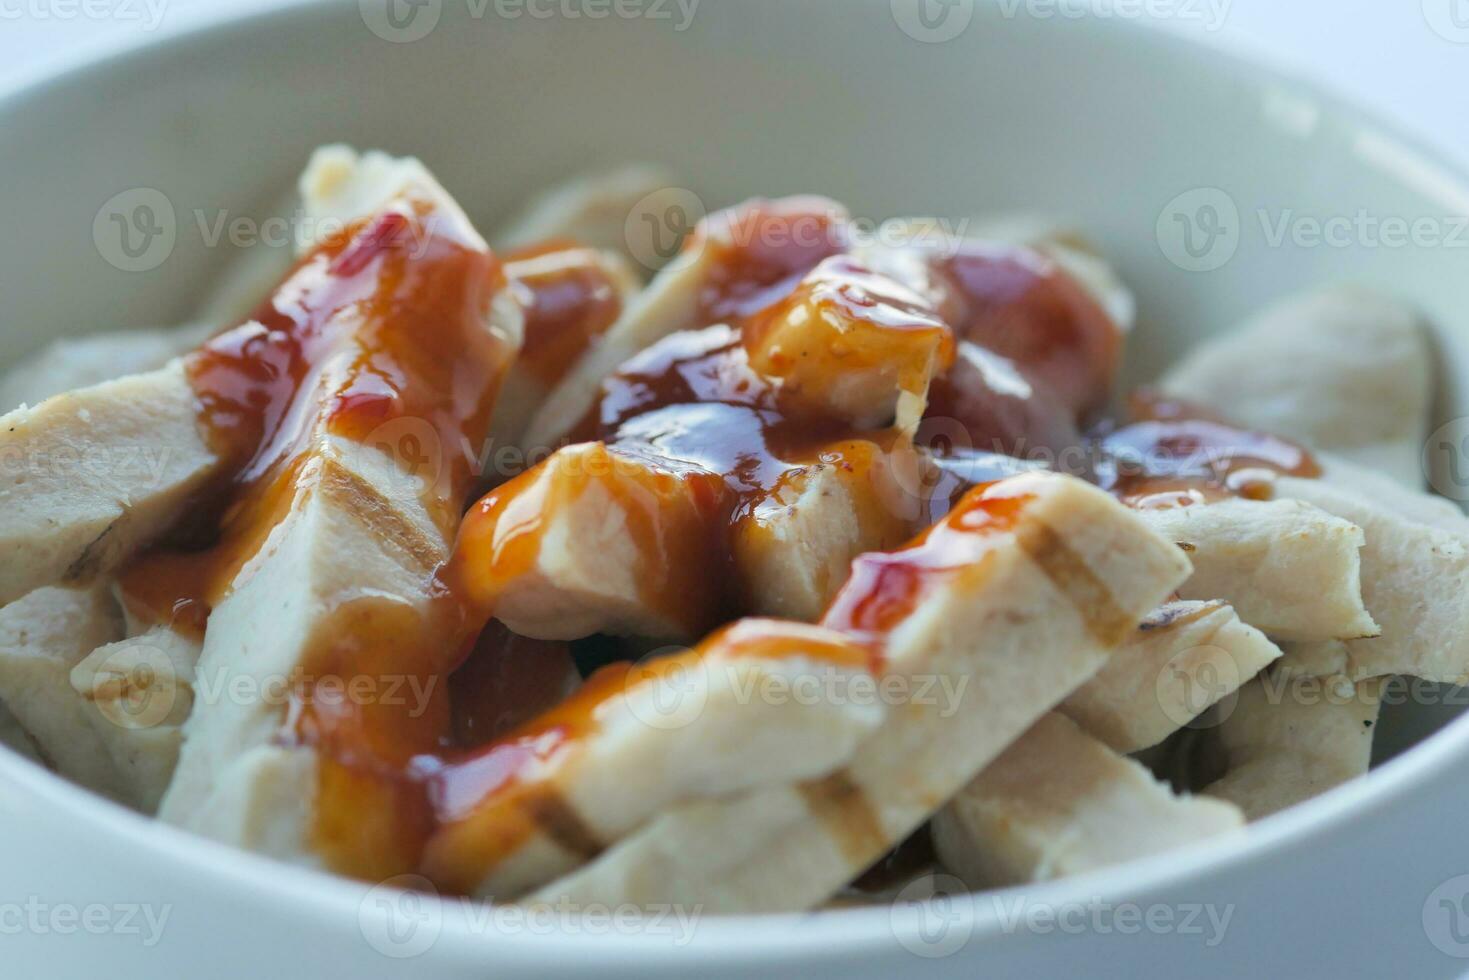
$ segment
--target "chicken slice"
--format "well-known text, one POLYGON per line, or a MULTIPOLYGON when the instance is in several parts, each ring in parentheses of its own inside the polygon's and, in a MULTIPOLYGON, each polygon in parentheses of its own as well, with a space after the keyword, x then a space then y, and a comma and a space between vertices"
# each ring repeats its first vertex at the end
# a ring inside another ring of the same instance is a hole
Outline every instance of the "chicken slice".
POLYGON ((1230 606, 1221 602, 1179 601, 1166 604, 1151 613, 1094 677, 1061 702, 1058 710, 1118 753, 1133 753, 1158 745, 1174 732, 1188 724, 1280 657, 1282 651, 1257 629, 1242 622, 1230 606))
POLYGON ((904 488, 916 491, 925 477, 917 469, 923 458, 915 453, 888 453, 872 441, 852 440, 825 447, 814 462, 790 469, 734 523, 730 539, 735 571, 748 607, 757 614, 810 622, 817 620, 848 577, 852 560, 864 552, 892 549, 909 537, 919 518, 912 505, 919 503, 919 494, 904 498, 904 488))
POLYGON ((1209 735, 1206 751, 1219 754, 1226 775, 1204 788, 1204 794, 1235 803, 1251 822, 1316 796, 1368 772, 1384 679, 1374 678, 1355 684, 1281 675, 1262 675, 1243 687, 1231 713, 1209 735))
POLYGON ((1327 648, 1338 652, 1331 669, 1356 681, 1387 674, 1403 674, 1435 681, 1462 684, 1469 680, 1469 522, 1447 502, 1390 485, 1382 478, 1334 460, 1326 460, 1327 480, 1280 478, 1274 483, 1277 496, 1300 500, 1362 527, 1366 542, 1361 554, 1361 590, 1366 607, 1380 626, 1380 636, 1336 638, 1344 642, 1327 648))
MULTIPOLYGON (((358 759, 380 751, 413 751, 395 727, 386 749, 368 736, 402 720, 413 706, 384 696, 348 701, 339 716, 331 703, 319 702, 313 678, 381 685, 440 672, 434 658, 452 657, 452 641, 438 625, 434 572, 447 560, 457 520, 458 478, 416 472, 418 462, 373 439, 365 442, 331 430, 328 399, 303 388, 299 450, 266 486, 271 517, 250 547, 212 607, 198 673, 227 692, 236 684, 259 695, 201 700, 186 722, 178 766, 160 809, 161 818, 220 840, 304 864, 319 864, 370 877, 411 868, 411 860, 389 846, 398 830, 388 786, 350 768, 342 750, 307 736, 350 739, 359 724, 358 759), (287 705, 269 694, 284 683, 293 694, 287 705)), ((329 202, 341 217, 372 216, 344 247, 353 258, 350 291, 322 315, 369 316, 423 299, 394 292, 419 262, 434 262, 436 236, 445 235, 451 256, 487 256, 488 249, 450 197, 418 162, 369 153, 360 158, 331 149, 318 153, 302 180, 304 199, 329 202), (383 275, 360 276, 362 254, 383 257, 383 275), (423 239, 406 251, 391 230, 405 227, 423 239)), ((483 344, 496 358, 476 387, 454 394, 473 403, 492 398, 500 370, 520 344, 520 316, 506 290, 481 295, 480 262, 455 260, 452 274, 437 275, 435 297, 460 288, 466 295, 448 298, 465 313, 463 343, 483 344)), ((382 322, 341 319, 332 352, 353 364, 382 322)), ((437 398, 410 373, 399 399, 437 398)), ((485 433, 447 432, 472 444, 485 433)), ((281 288, 294 303, 296 283, 281 288)))
POLYGON ((212 323, 202 322, 195 325, 165 328, 122 330, 55 341, 11 367, 0 379, 0 410, 7 411, 25 405, 35 405, 56 395, 88 387, 131 374, 154 370, 207 339, 214 328, 212 323))
POLYGON ((139 802, 124 774, 120 771, 93 723, 94 707, 74 691, 68 678, 72 669, 97 647, 120 638, 123 620, 107 588, 96 586, 84 589, 42 588, 0 609, 0 700, 27 734, 42 758, 59 774, 87 788, 124 803, 139 802))
POLYGON ((519 634, 538 639, 574 640, 600 631, 672 640, 694 636, 718 622, 726 583, 715 571, 731 503, 720 475, 622 447, 586 442, 558 450, 548 460, 485 497, 467 516, 455 554, 469 598, 519 634))
POLYGON ((1242 325, 1196 348, 1164 375, 1159 384, 1170 395, 1210 407, 1251 428, 1274 433, 1338 455, 1391 476, 1410 487, 1422 487, 1424 478, 1420 459, 1434 387, 1434 373, 1426 333, 1418 313, 1400 302, 1358 286, 1340 286, 1291 297, 1265 310, 1242 325))
POLYGON ((657 166, 635 164, 569 181, 532 200, 528 206, 490 237, 496 250, 514 250, 556 239, 572 239, 591 247, 614 251, 636 261, 647 263, 658 257, 671 257, 669 248, 656 237, 665 231, 678 231, 673 222, 659 222, 663 216, 650 213, 645 221, 637 211, 639 203, 661 191, 676 191, 673 174, 657 166))
POLYGON ((1376 636, 1380 629, 1364 604, 1360 554, 1365 538, 1361 527, 1298 499, 1268 500, 1228 499, 1213 503, 1138 510, 1148 525, 1187 551, 1195 571, 1178 593, 1183 599, 1218 600, 1231 604, 1243 621, 1279 640, 1306 640, 1376 636))
POLYGON ((787 297, 756 317, 744 329, 742 337, 751 368, 765 378, 778 380, 783 398, 818 417, 840 419, 862 429, 876 429, 896 420, 897 428, 912 433, 925 410, 930 380, 947 369, 954 359, 954 337, 925 298, 893 279, 873 272, 846 255, 823 260, 787 297))
POLYGON ((592 676, 576 696, 486 750, 437 774, 435 794, 446 801, 445 824, 428 843, 425 872, 442 889, 504 901, 569 872, 670 805, 685 799, 733 793, 756 786, 820 776, 846 761, 883 718, 866 648, 838 632, 787 622, 749 619, 716 633, 693 650, 633 667, 618 664, 592 676))
POLYGON ((1236 807, 1210 798, 1177 796, 1140 764, 1117 753, 1060 714, 1049 713, 1022 735, 935 815, 932 826, 935 849, 943 866, 975 890, 1065 877, 1177 849, 1243 827, 1244 817, 1236 807))
POLYGON ((795 197, 774 201, 754 200, 702 220, 679 257, 662 270, 555 387, 526 430, 525 444, 545 448, 559 444, 594 407, 601 382, 626 360, 662 338, 679 331, 738 319, 777 299, 822 260, 843 250, 846 212, 834 202, 821 198, 795 197))
POLYGON ((1187 559, 1107 495, 1069 477, 1031 473, 972 491, 956 509, 908 550, 862 557, 823 622, 873 637, 885 654, 882 685, 909 691, 846 765, 822 777, 673 807, 585 867, 535 893, 532 901, 686 903, 716 914, 807 909, 821 903, 911 832, 1056 702, 1093 674, 1138 622, 1188 575, 1187 559), (956 685, 949 699, 921 687, 927 677, 956 685))
POLYGON ((47 584, 84 584, 120 565, 175 521, 190 497, 205 486, 222 464, 197 422, 196 395, 179 360, 158 370, 126 377, 51 398, 34 407, 18 409, 0 418, 0 550, 7 556, 0 568, 0 606, 47 584))
POLYGON ((93 705, 87 717, 123 779, 136 806, 145 813, 155 813, 172 778, 183 737, 182 726, 193 708, 196 667, 203 648, 200 641, 178 630, 161 625, 133 637, 99 647, 81 661, 70 671, 69 680, 75 692, 93 705))

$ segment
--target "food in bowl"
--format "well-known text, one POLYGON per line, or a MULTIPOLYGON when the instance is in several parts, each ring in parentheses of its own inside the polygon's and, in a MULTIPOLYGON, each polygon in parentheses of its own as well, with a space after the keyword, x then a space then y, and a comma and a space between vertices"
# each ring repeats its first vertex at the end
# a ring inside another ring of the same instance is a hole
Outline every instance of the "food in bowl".
POLYGON ((168 822, 276 858, 373 881, 416 874, 436 890, 498 900, 692 904, 711 912, 776 912, 883 896, 940 867, 976 888, 1063 876, 1220 836, 1366 772, 1383 688, 1397 674, 1455 683, 1469 674, 1464 582, 1469 526, 1455 506, 1422 492, 1418 460, 1431 390, 1425 327, 1400 302, 1350 287, 1295 298, 1197 351, 1110 412, 1134 303, 1112 269, 1079 235, 1052 225, 897 219, 872 228, 819 196, 747 201, 703 218, 647 282, 635 259, 657 254, 632 214, 667 178, 639 167, 557 191, 489 243, 419 161, 323 147, 300 181, 307 236, 300 255, 235 323, 69 340, 10 370, 0 389, 21 405, 1 426, 0 737, 64 776, 168 822))

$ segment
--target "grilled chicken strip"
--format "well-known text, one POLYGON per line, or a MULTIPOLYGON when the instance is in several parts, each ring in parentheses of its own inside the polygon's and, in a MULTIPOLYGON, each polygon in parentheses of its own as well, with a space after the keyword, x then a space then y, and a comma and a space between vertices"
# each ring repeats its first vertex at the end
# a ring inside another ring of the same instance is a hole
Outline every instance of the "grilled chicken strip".
POLYGON ((1178 592, 1182 599, 1229 602, 1243 621, 1279 640, 1373 637, 1381 631, 1363 602, 1361 569, 1364 532, 1358 525, 1298 499, 1269 500, 1228 499, 1213 503, 1138 510, 1148 525, 1187 551, 1195 572, 1178 592))
POLYGON ((1159 384, 1170 395, 1214 408, 1244 425, 1293 439, 1390 475, 1408 487, 1420 488, 1425 480, 1420 460, 1434 386, 1434 374, 1426 333, 1419 315, 1403 303, 1361 287, 1347 286, 1315 291, 1281 301, 1235 329, 1202 344, 1165 373, 1159 384))
POLYGON ((730 504, 721 475, 625 448, 586 443, 562 448, 543 464, 504 485, 476 505, 462 535, 460 552, 485 557, 467 571, 468 595, 518 634, 540 639, 577 639, 600 631, 672 640, 693 638, 717 620, 725 583, 713 573, 730 504))
POLYGON ((0 701, 24 730, 41 758, 65 778, 121 802, 140 806, 145 804, 108 752, 104 733, 94 724, 96 709, 73 689, 68 678, 73 668, 96 648, 121 638, 122 616, 106 587, 95 586, 83 589, 42 588, 0 609, 0 701))
POLYGON ((1260 676, 1243 687, 1231 713, 1209 734, 1204 751, 1218 753, 1227 774, 1204 789, 1204 794, 1236 804, 1251 822, 1316 796, 1368 772, 1384 678, 1341 684, 1332 679, 1294 677, 1284 674, 1260 676))
POLYGON ((734 793, 757 786, 818 777, 845 762, 882 720, 884 706, 876 699, 870 654, 861 644, 836 631, 781 621, 746 619, 715 634, 693 650, 632 666, 613 666, 593 675, 574 697, 500 741, 437 774, 435 796, 444 801, 441 826, 426 848, 425 873, 442 889, 505 901, 571 871, 669 806, 683 800, 734 793))
POLYGON ((0 418, 0 550, 8 558, 0 567, 0 606, 45 585, 84 585, 119 566, 174 522, 191 497, 204 488, 223 463, 197 420, 196 395, 179 360, 159 369, 53 397, 34 407, 18 409, 0 418))
POLYGON ((862 557, 823 624, 868 637, 883 653, 883 682, 909 691, 847 765, 823 777, 671 808, 587 866, 533 894, 532 901, 695 903, 715 914, 799 910, 818 905, 914 829, 1064 695, 1091 676, 1145 615, 1188 575, 1187 559, 1109 496, 1071 478, 1033 473, 972 491, 954 511, 906 550, 862 557), (919 689, 925 678, 968 681, 949 701, 919 689))
POLYGON ((942 865, 974 889, 1056 879, 1168 851, 1243 827, 1244 817, 1236 807, 1207 797, 1178 797, 1140 764, 1117 753, 1060 714, 1050 712, 986 767, 933 817, 933 843, 942 865))
MULTIPOLYGON (((316 156, 303 179, 303 198, 321 201, 345 218, 367 215, 301 265, 281 288, 268 319, 283 321, 279 341, 318 344, 306 382, 286 394, 297 430, 245 492, 242 522, 228 526, 206 601, 212 606, 198 671, 224 686, 237 681, 262 694, 198 704, 188 720, 177 772, 160 809, 165 819, 249 849, 370 877, 412 867, 416 850, 394 805, 396 753, 425 750, 440 736, 409 705, 387 698, 393 678, 436 676, 454 655, 454 627, 440 618, 433 572, 447 559, 479 439, 503 369, 520 344, 520 311, 505 289, 495 287, 495 260, 456 204, 418 162, 330 150, 316 156), (326 700, 323 686, 331 680, 375 684, 373 696, 326 700), (436 343, 452 347, 455 356, 423 346, 436 343), (268 695, 285 685, 288 704, 268 695), (398 386, 383 399, 382 377, 398 386), (452 371, 453 377, 426 378, 433 371, 452 371), (386 415, 377 431, 362 431, 386 415)), ((253 342, 250 324, 211 343, 213 358, 253 342)))
POLYGON ((160 625, 133 637, 99 647, 73 667, 68 678, 74 691, 93 705, 87 719, 113 761, 135 805, 146 814, 156 812, 174 772, 183 738, 183 725, 194 705, 195 671, 203 648, 198 640, 178 630, 160 625))
POLYGON ((1280 657, 1281 650, 1257 629, 1242 622, 1232 608, 1223 602, 1177 601, 1158 607, 1093 677, 1064 700, 1058 710, 1116 752, 1133 753, 1156 746, 1174 732, 1188 724, 1280 657))
POLYGON ((205 340, 215 328, 214 323, 202 322, 196 325, 166 328, 123 330, 55 341, 11 367, 0 379, 0 410, 8 411, 23 405, 35 405, 56 395, 82 389, 131 374, 155 370, 205 340))
POLYGON ((1469 522, 1447 501, 1395 487, 1384 487, 1384 479, 1342 462, 1326 459, 1327 479, 1311 480, 1281 477, 1274 485, 1277 496, 1298 499, 1361 527, 1366 539, 1361 555, 1362 596, 1368 610, 1380 625, 1380 636, 1339 638, 1340 659, 1330 669, 1357 681, 1388 674, 1404 674, 1457 685, 1469 681, 1469 522))

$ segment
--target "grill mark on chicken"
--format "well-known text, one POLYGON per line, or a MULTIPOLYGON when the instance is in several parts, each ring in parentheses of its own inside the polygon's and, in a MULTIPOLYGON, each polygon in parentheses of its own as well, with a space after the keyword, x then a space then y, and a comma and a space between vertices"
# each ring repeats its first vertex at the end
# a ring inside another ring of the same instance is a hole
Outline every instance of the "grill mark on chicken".
POLYGON ((864 868, 884 852, 891 844, 877 812, 862 787, 854 781, 847 770, 843 769, 825 777, 799 784, 798 789, 811 815, 826 827, 839 850, 852 866, 864 868))
POLYGON ((1026 554, 1070 601, 1081 616, 1089 633, 1100 643, 1109 648, 1119 644, 1138 626, 1133 617, 1119 607, 1109 589, 1049 525, 1038 519, 1022 523, 1015 531, 1016 542, 1026 554))
POLYGON ((333 459, 323 459, 320 475, 320 489, 326 498, 337 502, 376 535, 394 544, 412 559, 419 568, 431 569, 444 560, 446 552, 445 542, 433 540, 411 521, 403 516, 392 500, 358 474, 333 459))
POLYGON ((524 802, 524 807, 536 824, 558 845, 565 850, 589 860, 602 852, 604 846, 575 809, 553 786, 549 785, 527 796, 524 802))

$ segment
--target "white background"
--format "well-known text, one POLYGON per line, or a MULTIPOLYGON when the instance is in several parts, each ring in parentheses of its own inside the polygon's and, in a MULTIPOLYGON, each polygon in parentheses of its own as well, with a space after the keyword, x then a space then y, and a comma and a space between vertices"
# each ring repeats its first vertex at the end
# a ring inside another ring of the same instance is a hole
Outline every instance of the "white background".
MULTIPOLYGON (((1199 35, 1218 45, 1255 51, 1342 91, 1403 124, 1425 140, 1469 160, 1469 0, 1007 0, 1075 9, 1123 11, 1122 17, 1141 7, 1164 11, 1158 26, 1199 35), (1224 15, 1218 30, 1201 28, 1202 17, 1214 22, 1216 10, 1224 15), (1442 34, 1434 30, 1433 23, 1450 25, 1442 34)), ((281 0, 0 0, 0 90, 93 50, 139 44, 213 20, 278 4, 281 0)), ((701 0, 710 3, 739 0, 701 0)))

